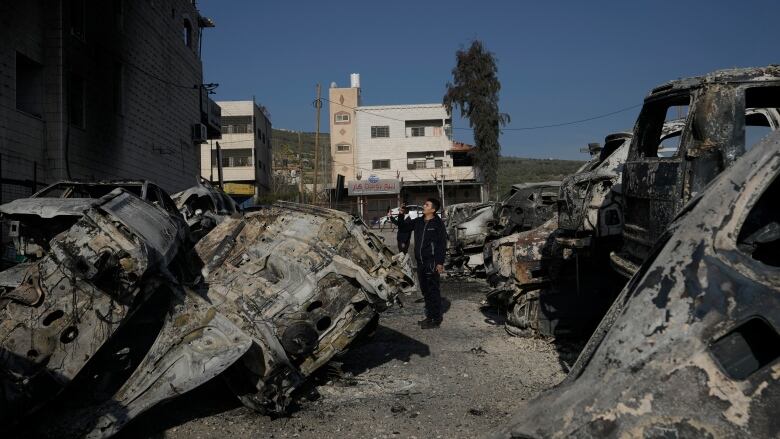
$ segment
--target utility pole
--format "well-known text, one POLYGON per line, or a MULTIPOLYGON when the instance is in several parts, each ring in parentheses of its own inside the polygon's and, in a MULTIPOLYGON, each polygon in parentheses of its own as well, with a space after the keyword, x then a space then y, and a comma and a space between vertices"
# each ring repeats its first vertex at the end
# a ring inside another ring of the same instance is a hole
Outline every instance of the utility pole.
POLYGON ((315 99, 316 116, 315 148, 313 190, 313 203, 316 204, 317 198, 318 175, 319 165, 319 143, 320 121, 320 112, 322 105, 320 84, 318 83, 316 87, 316 101, 315 99))
POLYGON ((222 152, 221 147, 219 142, 215 142, 216 143, 217 159, 218 182, 220 189, 224 190, 224 180, 223 176, 222 157, 222 152))
POLYGON ((305 203, 304 189, 303 182, 303 167, 301 157, 302 147, 301 136, 301 132, 299 131, 297 132, 298 138, 298 151, 297 156, 298 160, 299 180, 299 201, 301 204, 305 203))

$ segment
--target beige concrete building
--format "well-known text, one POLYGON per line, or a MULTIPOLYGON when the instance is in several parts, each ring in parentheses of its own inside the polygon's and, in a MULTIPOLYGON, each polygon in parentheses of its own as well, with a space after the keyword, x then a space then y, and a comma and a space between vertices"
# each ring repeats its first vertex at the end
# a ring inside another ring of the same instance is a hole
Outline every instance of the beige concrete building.
POLYGON ((171 193, 195 184, 198 175, 200 141, 219 135, 219 111, 202 86, 202 64, 198 50, 203 27, 213 26, 189 0, 159 0, 152 2, 83 0, 79 1, 53 0, 49 1, 0 1, 0 174, 2 201, 29 195, 35 187, 61 179, 150 179, 171 193), (26 186, 34 178, 38 184, 26 186))
POLYGON ((355 204, 355 210, 361 212, 366 221, 370 222, 386 213, 387 208, 402 202, 421 205, 427 197, 440 198, 445 205, 464 202, 484 200, 483 179, 479 169, 473 165, 470 146, 452 140, 451 115, 444 105, 438 103, 364 106, 360 101, 361 92, 358 74, 351 74, 351 88, 331 87, 329 92, 332 172, 331 182, 335 185, 338 175, 343 175, 348 189, 348 201, 355 204))
POLYGON ((201 146, 201 176, 214 182, 218 181, 218 160, 217 142, 220 147, 222 168, 225 191, 240 203, 252 197, 271 191, 272 158, 271 145, 272 127, 267 110, 252 100, 246 101, 217 101, 221 109, 222 136, 221 140, 210 140, 209 143, 201 146))
POLYGON ((329 89, 329 103, 331 154, 331 186, 335 187, 338 174, 343 175, 347 181, 355 179, 356 173, 355 149, 356 141, 356 115, 355 108, 361 105, 359 77, 355 73, 351 77, 351 83, 349 88, 339 88, 333 83, 329 89))

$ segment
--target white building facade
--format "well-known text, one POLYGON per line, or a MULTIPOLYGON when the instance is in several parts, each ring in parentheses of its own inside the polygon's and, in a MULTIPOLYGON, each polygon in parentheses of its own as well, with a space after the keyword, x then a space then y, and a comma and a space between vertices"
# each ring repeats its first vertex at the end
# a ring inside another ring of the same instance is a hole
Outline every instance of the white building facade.
POLYGON ((217 165, 220 161, 216 145, 219 144, 225 192, 240 202, 252 197, 264 194, 271 190, 272 159, 271 143, 272 127, 267 111, 252 100, 245 101, 217 101, 222 110, 222 136, 220 140, 211 140, 201 148, 201 176, 214 182, 218 181, 219 171, 217 165))
MULTIPOLYGON (((331 99, 331 133, 345 130, 345 113, 349 114, 354 140, 350 146, 346 147, 347 142, 332 135, 331 151, 333 183, 339 174, 345 175, 346 183, 350 190, 350 198, 360 198, 358 205, 365 219, 370 222, 386 213, 387 208, 402 202, 409 204, 422 204, 427 197, 441 198, 445 204, 482 200, 482 178, 477 168, 473 166, 468 146, 452 141, 451 117, 447 108, 441 104, 424 104, 363 106, 349 107, 331 99), (375 190, 368 190, 365 196, 360 195, 360 189, 373 188, 378 184, 384 186, 375 190), (385 189, 388 193, 376 193, 385 189), (398 189, 399 194, 391 194, 398 189)), ((332 87, 330 95, 334 97, 350 90, 332 87)), ((350 89, 357 89, 359 94, 359 81, 353 80, 350 89)))

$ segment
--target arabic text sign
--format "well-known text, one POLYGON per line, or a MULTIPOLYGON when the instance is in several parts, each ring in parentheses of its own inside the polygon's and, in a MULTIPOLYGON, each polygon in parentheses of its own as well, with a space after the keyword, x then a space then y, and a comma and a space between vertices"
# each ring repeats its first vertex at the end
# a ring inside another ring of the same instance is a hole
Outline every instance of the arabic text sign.
POLYGON ((366 180, 348 181, 348 195, 351 196, 373 195, 382 194, 398 194, 401 188, 401 184, 399 180, 395 179, 380 179, 373 182, 366 180))

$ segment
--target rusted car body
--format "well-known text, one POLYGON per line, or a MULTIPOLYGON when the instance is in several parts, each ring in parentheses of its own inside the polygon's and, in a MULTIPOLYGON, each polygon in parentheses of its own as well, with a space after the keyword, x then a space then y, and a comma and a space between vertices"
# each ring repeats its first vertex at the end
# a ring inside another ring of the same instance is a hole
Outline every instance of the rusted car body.
POLYGON ((198 240, 212 229, 226 217, 241 215, 241 208, 234 200, 218 187, 214 187, 208 180, 201 178, 198 184, 181 192, 171 195, 172 199, 187 222, 194 239, 198 240))
POLYGON ((519 438, 605 437, 779 437, 780 433, 776 410, 780 402, 780 212, 776 205, 780 195, 780 134, 776 133, 753 148, 694 197, 660 238, 650 255, 618 297, 563 383, 521 406, 512 420, 492 436, 519 438))
POLYGON ((42 436, 111 436, 131 420, 154 405, 187 392, 220 375, 245 405, 266 413, 282 413, 305 378, 344 349, 365 330, 376 324, 378 314, 396 300, 397 292, 413 284, 406 255, 394 255, 361 221, 341 212, 289 204, 257 209, 244 217, 228 217, 199 242, 193 252, 170 259, 157 256, 154 243, 164 238, 147 236, 123 215, 128 212, 139 221, 150 215, 145 209, 131 212, 115 207, 127 199, 125 191, 92 207, 71 229, 52 240, 52 252, 38 262, 21 265, 1 273, 0 314, 0 416, 5 424, 29 429, 32 424, 42 436))
POLYGON ((513 185, 509 192, 494 206, 494 215, 495 220, 494 233, 497 237, 535 228, 547 221, 555 212, 559 189, 561 182, 556 181, 525 183, 513 185))
POLYGON ((654 89, 646 99, 636 124, 623 175, 624 218, 623 247, 610 258, 614 269, 629 278, 648 255, 649 250, 681 208, 716 176, 740 157, 756 138, 755 134, 777 129, 780 124, 780 66, 717 71, 704 76, 673 81, 654 89), (666 116, 676 108, 689 109, 678 145, 667 145, 658 140, 666 116))

